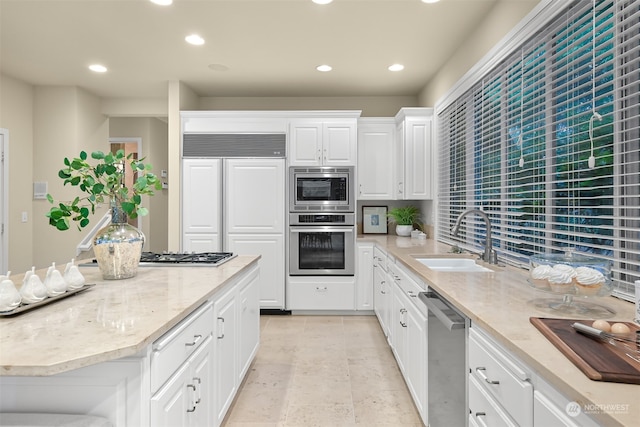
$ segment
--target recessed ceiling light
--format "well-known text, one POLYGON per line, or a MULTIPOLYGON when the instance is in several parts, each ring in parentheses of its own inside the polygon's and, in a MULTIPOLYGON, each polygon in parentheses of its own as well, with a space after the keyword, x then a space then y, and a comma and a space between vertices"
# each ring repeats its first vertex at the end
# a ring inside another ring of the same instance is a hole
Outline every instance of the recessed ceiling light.
POLYGON ((327 72, 332 70, 332 67, 328 65, 320 65, 316 67, 317 70, 323 72, 327 72))
POLYGON ((173 0, 150 0, 152 3, 163 6, 167 6, 172 4, 173 0))
POLYGON ((392 64, 394 65, 390 65, 388 68, 389 71, 401 71, 404 69, 404 65, 400 64, 392 64))
POLYGON ((105 66, 98 64, 93 64, 89 66, 89 69, 92 71, 100 73, 103 73, 107 71, 107 69, 105 66))
POLYGON ((439 2, 441 0, 420 0, 424 3, 431 4, 439 2))
POLYGON ((322 5, 331 3, 334 0, 311 0, 315 3, 318 4, 322 4, 322 5))
POLYGON ((205 42, 203 38, 196 34, 193 34, 186 37, 185 36, 185 40, 189 43, 195 45, 203 45, 205 42))

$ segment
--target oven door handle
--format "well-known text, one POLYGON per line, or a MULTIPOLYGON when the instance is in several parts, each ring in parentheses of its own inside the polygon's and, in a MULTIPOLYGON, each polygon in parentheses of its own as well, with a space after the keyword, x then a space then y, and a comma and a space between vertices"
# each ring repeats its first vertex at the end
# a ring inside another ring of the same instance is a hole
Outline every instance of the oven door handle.
POLYGON ((290 233, 316 233, 333 232, 348 233, 353 234, 353 226, 342 227, 324 226, 290 226, 290 233))

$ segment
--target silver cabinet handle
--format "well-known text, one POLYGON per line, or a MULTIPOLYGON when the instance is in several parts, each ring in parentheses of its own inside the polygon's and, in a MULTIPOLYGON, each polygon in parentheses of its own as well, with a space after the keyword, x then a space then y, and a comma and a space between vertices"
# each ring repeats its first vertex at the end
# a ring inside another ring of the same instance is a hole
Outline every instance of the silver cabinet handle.
POLYGON ((196 393, 196 398, 195 403, 198 404, 201 402, 200 390, 201 380, 199 377, 194 377, 193 379, 194 383, 196 383, 198 384, 198 388, 195 388, 194 386, 194 390, 196 393))
POLYGON ((316 291, 321 292, 327 292, 328 289, 325 285, 324 287, 316 286, 316 291))
MULTIPOLYGON (((187 409, 186 412, 195 412, 196 408, 196 403, 194 398, 194 402, 192 407, 187 409)), ((189 389, 190 387, 193 391, 192 392, 195 396, 196 389, 195 385, 191 384, 187 384, 187 388, 189 389)))
POLYGON ((412 291, 410 290, 406 292, 408 293, 407 294, 411 297, 417 298, 415 297, 419 296, 412 291))
POLYGON ((478 367, 475 369, 477 373, 483 380, 489 384, 496 385, 500 384, 500 382, 499 381, 489 380, 487 376, 485 374, 486 368, 484 367, 478 367))
POLYGON ((486 423, 485 423, 483 418, 479 418, 481 417, 485 417, 487 413, 483 412, 476 412, 475 415, 476 419, 479 424, 484 427, 487 427, 486 423))
POLYGON ((223 339, 225 335, 224 332, 224 325, 225 319, 222 317, 218 317, 217 319, 222 322, 222 334, 219 336, 217 336, 217 339, 223 339))
POLYGON ((193 341, 189 343, 185 343, 185 346, 195 346, 197 343, 202 337, 202 335, 201 335, 197 334, 199 335, 194 335, 194 341, 193 341))

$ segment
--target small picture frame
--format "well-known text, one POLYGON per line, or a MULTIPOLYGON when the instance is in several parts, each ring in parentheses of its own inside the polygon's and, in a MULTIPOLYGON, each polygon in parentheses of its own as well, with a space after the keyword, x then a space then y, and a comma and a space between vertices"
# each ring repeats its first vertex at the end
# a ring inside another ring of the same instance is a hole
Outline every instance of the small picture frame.
POLYGON ((363 234, 387 234, 387 206, 362 206, 363 234))

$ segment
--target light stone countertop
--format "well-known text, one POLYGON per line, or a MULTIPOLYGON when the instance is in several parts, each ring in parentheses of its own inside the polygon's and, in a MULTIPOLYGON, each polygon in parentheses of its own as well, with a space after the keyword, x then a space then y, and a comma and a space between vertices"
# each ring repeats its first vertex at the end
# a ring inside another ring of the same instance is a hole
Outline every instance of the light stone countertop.
MULTIPOLYGON (((135 278, 120 280, 103 280, 97 267, 79 267, 87 283, 96 283, 94 287, 78 294, 14 316, 0 317, 0 375, 27 376, 48 376, 110 360, 137 354, 201 305, 239 273, 247 270, 259 260, 260 256, 238 256, 218 267, 193 266, 189 267, 166 266, 152 267, 140 266, 135 278)), ((21 286, 23 275, 16 275, 11 277, 17 287, 21 286)), ((37 271, 42 280, 46 270, 37 271)))
MULTIPOLYGON (((584 408, 586 404, 603 406, 589 406, 597 408, 605 408, 609 405, 627 405, 628 410, 613 411, 597 410, 589 414, 605 426, 638 426, 640 422, 640 385, 593 381, 586 376, 530 323, 529 317, 570 318, 581 318, 574 315, 568 316, 538 309, 528 302, 534 299, 554 296, 535 289, 527 283, 528 271, 510 266, 495 267, 496 273, 459 273, 435 272, 417 261, 412 255, 451 255, 451 246, 432 240, 422 240, 386 235, 363 235, 358 238, 358 242, 371 241, 404 265, 429 286, 446 298, 470 318, 472 323, 480 326, 569 399, 577 402, 584 408)), ((611 320, 629 322, 633 320, 634 304, 614 297, 597 298, 597 303, 610 307, 618 313, 611 320)))

